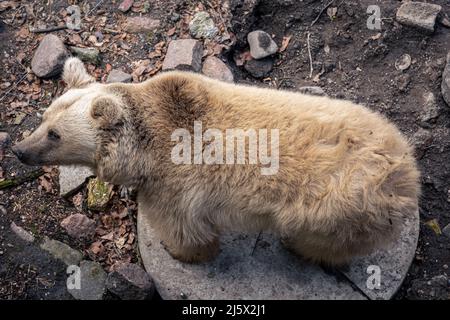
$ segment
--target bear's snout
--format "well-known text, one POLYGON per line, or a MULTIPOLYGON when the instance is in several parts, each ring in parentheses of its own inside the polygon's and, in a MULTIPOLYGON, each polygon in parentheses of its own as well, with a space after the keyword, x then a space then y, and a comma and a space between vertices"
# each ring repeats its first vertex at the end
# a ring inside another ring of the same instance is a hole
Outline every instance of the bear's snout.
POLYGON ((40 161, 37 161, 33 155, 33 152, 30 152, 25 149, 27 148, 22 147, 19 142, 19 144, 17 144, 11 148, 12 153, 18 158, 18 160, 25 164, 30 165, 38 165, 40 161))

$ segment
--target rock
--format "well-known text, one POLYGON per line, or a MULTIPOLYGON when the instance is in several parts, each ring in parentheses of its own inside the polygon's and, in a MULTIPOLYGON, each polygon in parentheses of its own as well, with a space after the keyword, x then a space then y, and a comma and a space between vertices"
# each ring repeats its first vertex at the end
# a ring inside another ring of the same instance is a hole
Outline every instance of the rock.
POLYGON ((420 120, 424 122, 427 122, 438 117, 439 115, 439 108, 434 95, 432 92, 425 92, 422 96, 423 110, 422 114, 421 112, 420 120))
POLYGON ((278 51, 278 47, 269 34, 261 30, 257 30, 249 33, 247 38, 250 48, 250 53, 253 58, 257 59, 261 59, 269 56, 274 54, 278 51))
POLYGON ((90 63, 96 65, 100 64, 100 59, 99 52, 100 51, 95 48, 81 48, 72 46, 71 48, 70 46, 70 51, 76 56, 80 58, 83 62, 90 63))
POLYGON ((106 290, 105 285, 107 276, 100 263, 84 260, 80 262, 80 276, 81 284, 80 288, 67 289, 68 291, 75 299, 80 300, 101 300, 106 290))
POLYGON ((233 74, 226 64, 216 57, 212 56, 210 56, 205 60, 203 64, 202 73, 207 76, 212 78, 228 82, 234 82, 234 78, 233 74))
POLYGON ((109 274, 106 283, 107 289, 119 297, 123 300, 143 300, 152 298, 155 290, 153 280, 146 271, 136 264, 127 263, 122 265, 115 271, 109 274))
POLYGON ((324 96, 326 96, 326 94, 324 90, 320 87, 316 86, 303 86, 305 87, 301 87, 297 90, 301 93, 309 95, 324 96))
POLYGON ((98 43, 103 42, 104 38, 104 36, 102 32, 98 31, 97 30, 94 34, 94 36, 95 36, 98 43))
POLYGON ((162 70, 170 70, 174 69, 183 70, 189 70, 197 72, 201 70, 202 57, 203 53, 203 46, 199 41, 191 39, 184 39, 180 40, 174 40, 170 42, 167 51, 166 56, 163 63, 162 70))
POLYGON ((32 70, 38 77, 43 78, 47 78, 55 76, 59 74, 62 70, 65 60, 69 57, 69 53, 64 44, 57 36, 50 34, 44 37, 38 47, 32 59, 31 64, 32 70))
POLYGON ((403 54, 400 58, 396 60, 395 64, 395 68, 398 70, 403 71, 408 69, 411 65, 412 59, 411 61, 411 56, 408 54, 403 54))
POLYGON ((121 4, 119 5, 118 9, 124 13, 128 11, 133 6, 134 0, 123 0, 121 4))
POLYGON ((33 235, 25 230, 21 227, 17 226, 13 221, 10 226, 11 230, 20 238, 26 242, 30 243, 34 242, 35 239, 33 235))
POLYGON ((61 225, 66 231, 70 236, 79 239, 88 239, 92 238, 95 234, 95 230, 96 226, 95 221, 82 214, 79 213, 68 216, 61 222, 61 225))
POLYGON ((395 78, 395 83, 400 92, 406 92, 411 81, 411 77, 409 74, 405 73, 400 75, 395 78))
POLYGON ((119 69, 112 69, 107 78, 106 83, 115 83, 117 82, 128 83, 132 81, 132 75, 126 73, 119 69))
POLYGON ((268 76, 268 75, 272 69, 274 64, 273 60, 270 58, 264 58, 266 59, 256 60, 251 60, 246 63, 244 67, 253 77, 258 78, 262 78, 268 76))
POLYGON ((447 59, 445 68, 442 77, 442 83, 441 88, 443 97, 448 106, 450 106, 450 51, 447 56, 447 59))
POLYGON ((413 136, 412 139, 415 149, 415 154, 418 159, 421 159, 424 155, 427 148, 432 142, 433 138, 432 133, 427 130, 420 128, 419 129, 413 136))
POLYGON ((442 234, 446 236, 446 237, 450 239, 450 224, 446 225, 442 230, 442 234))
POLYGON ((396 20, 402 24, 420 29, 427 32, 433 32, 435 27, 436 19, 442 8, 440 5, 413 1, 411 2, 407 2, 401 5, 397 12, 396 16, 396 20))
POLYGON ((158 292, 163 299, 219 300, 224 299, 250 300, 257 299, 293 300, 314 299, 365 299, 360 293, 353 289, 348 281, 338 281, 335 275, 326 274, 319 266, 304 261, 284 248, 277 237, 268 233, 244 235, 244 234, 225 232, 221 237, 221 247, 220 254, 213 260, 207 263, 193 264, 181 262, 171 257, 163 245, 152 227, 152 223, 144 214, 138 213, 137 229, 139 249, 146 270, 151 274, 158 292))
POLYGON ((78 265, 83 258, 82 253, 59 241, 50 239, 49 238, 45 238, 44 242, 39 246, 44 250, 48 252, 55 258, 64 262, 67 266, 74 265, 78 265))
POLYGON ((88 187, 88 195, 87 204, 88 208, 92 210, 101 211, 105 209, 112 195, 112 189, 113 185, 109 184, 110 183, 100 181, 98 178, 93 178, 89 180, 88 187))
MULTIPOLYGON (((10 145, 11 141, 9 134, 6 132, 0 132, 0 159, 1 161, 4 157, 5 149, 10 145)), ((1 168, 0 170, 1 172, 1 168)))
POLYGON ((10 135, 6 132, 0 132, 0 149, 2 149, 8 147, 11 142, 11 140, 10 135))
POLYGON ((81 187, 88 177, 90 177, 94 175, 93 171, 89 168, 81 166, 59 166, 59 176, 60 196, 67 196, 72 194, 76 191, 81 187))
POLYGON ((219 30, 215 25, 208 12, 200 11, 195 14, 192 20, 189 25, 189 28, 191 36, 198 39, 204 38, 209 39, 213 38, 218 34, 219 30))
POLYGON ((134 33, 147 32, 151 32, 157 29, 160 25, 160 20, 154 19, 147 17, 140 16, 138 17, 127 17, 126 23, 124 28, 126 32, 134 33))

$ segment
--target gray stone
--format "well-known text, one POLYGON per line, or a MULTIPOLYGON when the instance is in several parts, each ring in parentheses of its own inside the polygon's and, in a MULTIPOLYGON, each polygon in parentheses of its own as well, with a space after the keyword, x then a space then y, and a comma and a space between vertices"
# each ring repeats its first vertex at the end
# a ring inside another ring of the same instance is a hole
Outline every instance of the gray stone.
POLYGON ((415 149, 415 154, 418 159, 421 159, 425 153, 425 152, 427 148, 431 143, 433 139, 433 136, 430 131, 426 130, 422 128, 419 128, 417 132, 412 136, 412 141, 414 145, 415 149))
POLYGON ((401 285, 414 258, 419 234, 419 213, 417 210, 412 217, 406 221, 400 237, 391 247, 384 250, 379 250, 369 256, 355 259, 350 266, 349 270, 344 271, 347 277, 361 290, 371 299, 391 299, 401 285), (379 270, 380 272, 380 286, 373 286, 374 282, 370 281, 376 278, 370 278, 379 270))
POLYGON ((125 263, 117 268, 116 271, 109 273, 106 283, 107 289, 123 300, 140 300, 151 299, 155 290, 153 281, 149 274, 138 265, 129 263, 125 263))
POLYGON ((396 17, 397 21, 402 24, 420 29, 427 32, 433 32, 435 27, 436 19, 442 8, 440 5, 431 4, 429 3, 417 2, 411 1, 413 2, 407 2, 401 5, 397 12, 396 17))
POLYGON ((96 65, 98 65, 100 62, 99 50, 95 48, 81 48, 72 46, 71 48, 70 46, 70 51, 76 56, 80 58, 83 62, 90 63, 96 65))
POLYGON ((395 62, 395 68, 398 70, 402 71, 406 70, 411 66, 412 60, 410 55, 408 54, 404 54, 398 58, 395 62))
POLYGON ((234 82, 234 78, 233 74, 226 64, 222 61, 216 57, 212 56, 210 56, 205 60, 203 64, 202 73, 207 76, 212 78, 228 82, 234 82))
POLYGON ((442 83, 441 88, 443 97, 448 106, 450 107, 450 51, 447 56, 447 59, 445 68, 442 77, 442 83))
POLYGON ((32 71, 39 77, 43 78, 47 78, 55 76, 59 74, 62 70, 65 61, 70 55, 63 42, 56 35, 49 34, 44 37, 38 47, 32 59, 31 63, 32 71))
POLYGON ((80 300, 102 300, 104 294, 107 288, 105 287, 107 275, 99 263, 85 260, 80 262, 80 276, 81 284, 80 288, 68 289, 68 291, 75 299, 80 300))
POLYGON ((83 258, 82 253, 59 241, 50 239, 49 238, 45 238, 43 243, 39 246, 44 250, 50 253, 53 257, 62 261, 68 266, 73 265, 78 265, 83 258))
POLYGON ((446 237, 450 239, 450 224, 446 225, 442 230, 442 234, 446 236, 446 237))
POLYGON ((258 60, 254 60, 254 59, 247 62, 246 63, 244 67, 246 71, 250 73, 253 77, 258 78, 263 78, 268 76, 270 72, 273 68, 274 62, 271 58, 266 58, 264 59, 258 60))
POLYGON ((427 122, 436 118, 439 116, 439 108, 434 95, 432 92, 425 92, 422 96, 422 102, 423 108, 422 112, 420 116, 421 121, 426 122, 427 122))
POLYGON ((160 25, 160 20, 154 19, 147 17, 140 16, 138 17, 127 17, 127 18, 124 29, 128 32, 132 33, 151 32, 155 31, 160 25))
POLYGON ((33 235, 22 228, 23 227, 17 226, 13 221, 10 226, 11 230, 20 238, 26 242, 30 243, 34 242, 35 239, 33 235))
POLYGON ((93 171, 87 167, 79 166, 59 166, 59 175, 60 195, 65 196, 69 195, 78 190, 86 180, 89 177, 94 175, 93 171))
POLYGON ((257 30, 249 33, 247 38, 250 48, 250 53, 253 58, 257 59, 261 59, 269 56, 274 54, 278 51, 278 47, 269 34, 261 30, 257 30))
POLYGON ((202 44, 198 41, 193 39, 183 39, 179 40, 174 40, 170 42, 167 51, 166 56, 163 63, 162 70, 171 70, 175 69, 182 70, 188 70, 198 72, 200 72, 202 65, 203 48, 202 44))
POLYGON ((2 160, 4 156, 5 150, 10 144, 11 143, 11 139, 8 133, 6 132, 0 132, 0 160, 2 160))
POLYGON ((95 221, 82 214, 78 213, 69 216, 64 219, 61 223, 61 225, 66 231, 70 236, 79 239, 91 239, 95 234, 96 230, 96 225, 95 221))
POLYGON ((297 90, 301 93, 309 95, 324 96, 326 96, 326 94, 324 90, 320 87, 316 86, 303 86, 305 87, 301 87, 297 90))
POLYGON ((365 297, 353 289, 349 282, 338 280, 335 276, 325 273, 320 267, 310 264, 291 254, 282 247, 279 240, 268 234, 262 234, 255 247, 257 235, 248 235, 226 234, 221 240, 221 251, 218 257, 210 263, 194 264, 186 264, 172 258, 163 247, 159 238, 155 236, 150 223, 143 214, 138 213, 138 240, 140 252, 145 268, 152 276, 157 290, 163 299, 268 299, 364 299, 365 297))
POLYGON ((132 75, 129 74, 119 69, 112 69, 107 78, 106 83, 115 83, 117 82, 128 83, 132 81, 132 75))
POLYGON ((192 20, 189 25, 190 34, 195 38, 200 39, 204 38, 208 39, 212 39, 218 34, 219 30, 215 25, 208 12, 200 11, 195 14, 192 20))
POLYGON ((0 132, 0 149, 7 147, 11 142, 11 140, 10 135, 6 132, 0 132))

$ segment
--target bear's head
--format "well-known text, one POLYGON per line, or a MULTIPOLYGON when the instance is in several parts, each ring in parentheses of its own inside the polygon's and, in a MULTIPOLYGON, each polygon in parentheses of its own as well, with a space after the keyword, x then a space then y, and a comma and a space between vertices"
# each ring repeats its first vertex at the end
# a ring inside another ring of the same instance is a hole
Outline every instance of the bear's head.
POLYGON ((28 165, 64 165, 75 164, 84 165, 95 168, 99 142, 98 131, 103 128, 111 126, 120 121, 122 110, 121 99, 109 91, 106 85, 96 83, 93 77, 88 74, 82 62, 76 58, 70 58, 64 63, 63 78, 68 87, 67 92, 53 102, 44 113, 41 125, 28 137, 14 146, 12 150, 19 160, 28 165))

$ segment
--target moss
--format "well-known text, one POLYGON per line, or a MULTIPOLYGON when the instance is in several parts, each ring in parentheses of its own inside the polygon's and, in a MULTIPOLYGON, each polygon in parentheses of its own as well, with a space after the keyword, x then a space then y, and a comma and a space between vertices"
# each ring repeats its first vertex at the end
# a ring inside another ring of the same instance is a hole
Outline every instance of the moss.
POLYGON ((105 209, 112 195, 112 185, 101 181, 97 178, 93 178, 89 180, 88 187, 88 208, 92 210, 100 211, 105 209))

